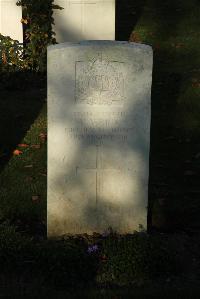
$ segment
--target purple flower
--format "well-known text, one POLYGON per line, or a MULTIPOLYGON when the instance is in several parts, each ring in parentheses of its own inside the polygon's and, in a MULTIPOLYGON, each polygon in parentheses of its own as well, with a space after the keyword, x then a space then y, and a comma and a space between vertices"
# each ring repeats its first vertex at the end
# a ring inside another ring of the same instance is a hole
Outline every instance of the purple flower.
POLYGON ((89 254, 97 252, 99 248, 98 249, 98 245, 91 245, 93 246, 89 246, 87 251, 89 254))

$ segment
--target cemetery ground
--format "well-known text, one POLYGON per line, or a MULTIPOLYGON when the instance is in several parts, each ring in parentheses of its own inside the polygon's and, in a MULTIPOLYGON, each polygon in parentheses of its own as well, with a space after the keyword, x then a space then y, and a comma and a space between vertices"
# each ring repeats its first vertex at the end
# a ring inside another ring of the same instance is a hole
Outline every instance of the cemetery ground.
POLYGON ((0 296, 25 296, 32 298, 49 295, 61 298, 77 298, 81 297, 96 298, 153 298, 157 297, 168 298, 199 298, 200 292, 199 284, 200 274, 200 216, 200 187, 199 183, 200 167, 200 145, 199 141, 200 127, 200 106, 199 102, 200 88, 199 50, 200 46, 199 17, 200 9, 198 1, 170 1, 131 1, 117 1, 117 24, 116 31, 118 40, 129 40, 152 45, 154 52, 154 61, 152 95, 152 110, 148 222, 149 233, 142 232, 131 235, 121 236, 109 231, 104 236, 95 234, 91 237, 86 235, 74 237, 66 236, 59 240, 46 240, 46 184, 47 167, 46 156, 47 149, 46 74, 12 73, 3 74, 0 86, 0 145, 0 260, 1 269, 0 278, 0 296))

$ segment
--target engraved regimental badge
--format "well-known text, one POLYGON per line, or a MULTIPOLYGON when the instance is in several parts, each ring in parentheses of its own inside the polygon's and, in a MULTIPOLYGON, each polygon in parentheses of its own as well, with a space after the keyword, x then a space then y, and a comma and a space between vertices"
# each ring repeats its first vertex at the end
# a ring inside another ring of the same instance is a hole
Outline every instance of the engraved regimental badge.
POLYGON ((77 104, 100 105, 122 105, 124 101, 124 77, 123 73, 124 63, 116 61, 109 61, 97 59, 93 61, 76 61, 75 95, 75 100, 77 104))

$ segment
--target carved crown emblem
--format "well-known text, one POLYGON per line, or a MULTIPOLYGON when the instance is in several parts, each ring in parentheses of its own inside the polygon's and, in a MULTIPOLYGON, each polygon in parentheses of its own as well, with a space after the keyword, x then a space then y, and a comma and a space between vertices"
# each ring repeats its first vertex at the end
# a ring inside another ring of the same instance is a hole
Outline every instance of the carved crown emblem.
POLYGON ((124 85, 123 62, 109 61, 97 59, 93 61, 80 61, 76 62, 76 83, 75 92, 76 102, 80 104, 99 105, 106 105, 119 104, 123 102, 124 98, 124 85))

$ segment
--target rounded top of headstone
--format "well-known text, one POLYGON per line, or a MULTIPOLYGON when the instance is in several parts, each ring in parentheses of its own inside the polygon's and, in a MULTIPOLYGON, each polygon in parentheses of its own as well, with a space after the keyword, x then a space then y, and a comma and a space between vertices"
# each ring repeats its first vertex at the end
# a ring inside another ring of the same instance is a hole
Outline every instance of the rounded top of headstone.
POLYGON ((67 48, 84 46, 95 47, 101 46, 110 47, 120 47, 125 48, 123 47, 135 48, 147 51, 152 52, 152 47, 148 45, 144 44, 137 43, 133 42, 121 41, 101 40, 87 40, 89 41, 71 42, 67 42, 48 46, 48 51, 50 51, 67 48))

